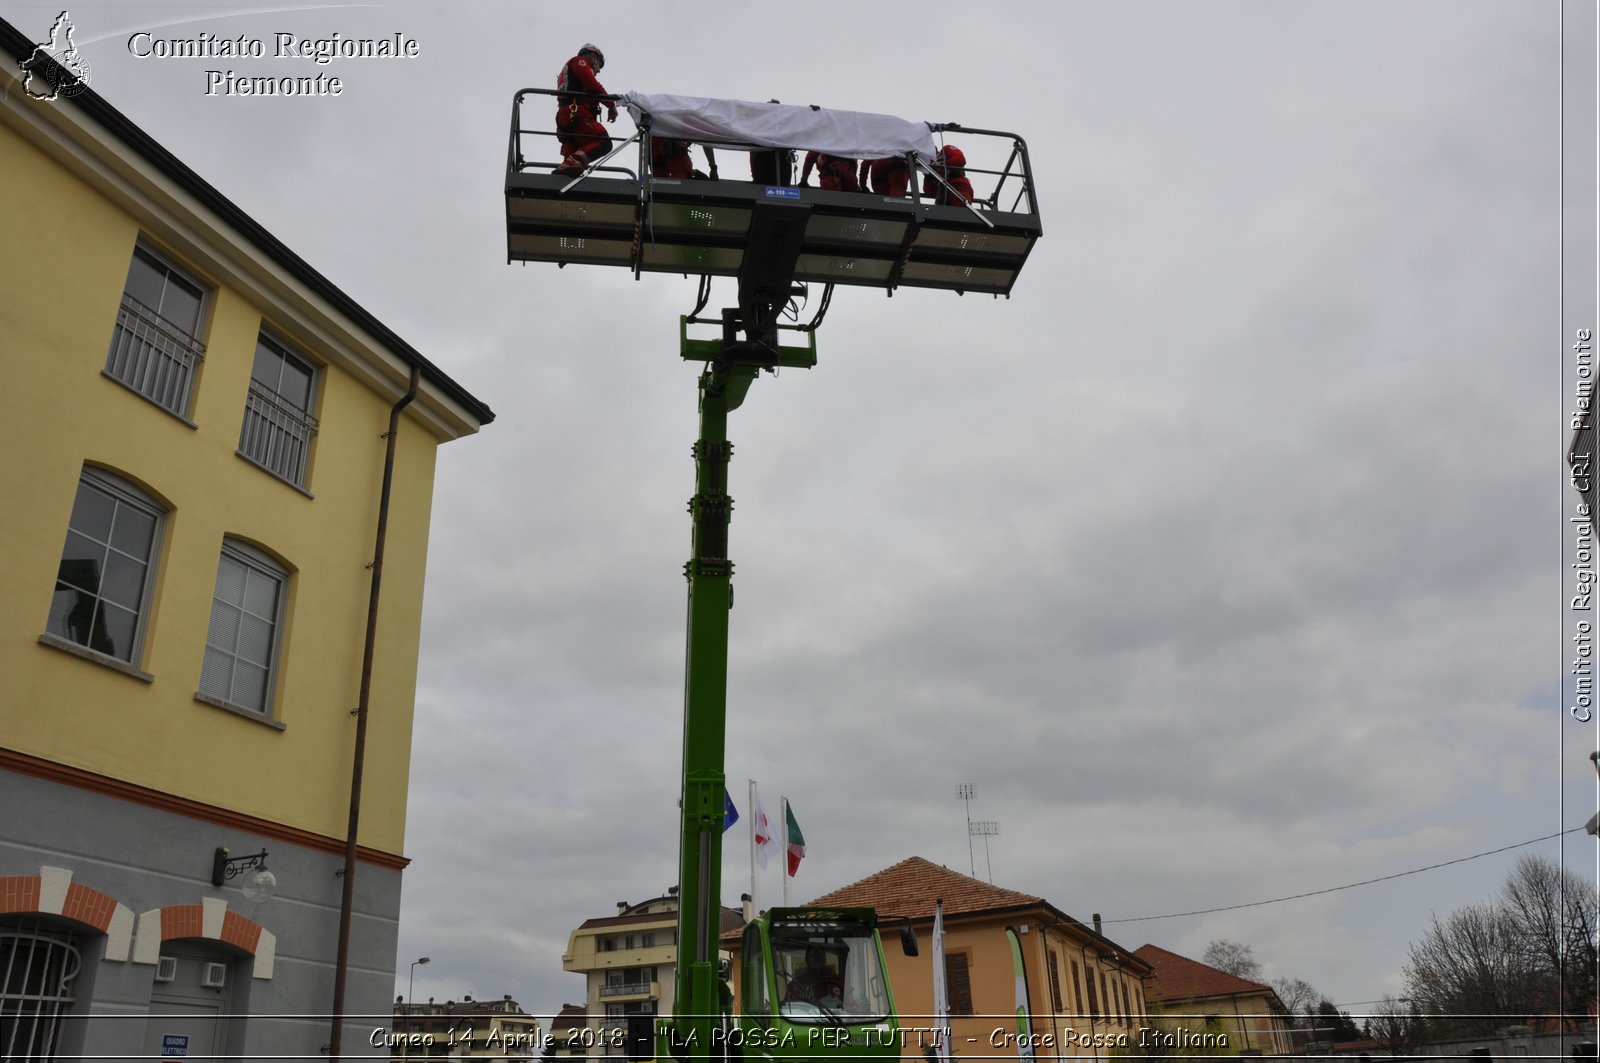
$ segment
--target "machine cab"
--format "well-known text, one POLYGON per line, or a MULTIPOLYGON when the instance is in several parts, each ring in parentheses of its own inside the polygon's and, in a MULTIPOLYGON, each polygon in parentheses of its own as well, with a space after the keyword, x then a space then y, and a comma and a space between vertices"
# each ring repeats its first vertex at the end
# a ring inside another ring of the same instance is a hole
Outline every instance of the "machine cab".
POLYGON ((874 911, 862 908, 824 909, 775 908, 746 926, 741 950, 739 1038, 745 1055, 773 1061, 820 1057, 891 1058, 899 1057, 898 1023, 874 911))

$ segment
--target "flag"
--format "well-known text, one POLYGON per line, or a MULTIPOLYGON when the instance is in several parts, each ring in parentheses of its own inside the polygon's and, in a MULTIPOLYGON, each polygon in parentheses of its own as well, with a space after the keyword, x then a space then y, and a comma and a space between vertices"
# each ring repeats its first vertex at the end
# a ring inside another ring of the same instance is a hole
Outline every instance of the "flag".
POLYGON ((805 854, 805 839, 799 827, 790 805, 785 797, 783 801, 786 819, 787 841, 787 873, 790 878, 795 876, 799 865, 805 854))
POLYGON ((739 814, 737 809, 732 801, 731 796, 725 786, 724 832, 728 831, 739 820, 739 814))
POLYGON ((761 868, 765 868, 771 855, 778 849, 778 841, 762 805, 753 782, 751 788, 753 824, 752 842, 757 860, 761 868))
POLYGON ((1014 980, 1016 1004, 1015 1012, 1017 1024, 1018 1052, 1021 1063, 1033 1063, 1035 1057, 1028 1001, 1028 987, 1019 934, 1015 928, 1008 926, 1006 932, 1010 945, 1014 967, 1014 980))
POLYGON ((944 953, 944 934, 942 918, 942 900, 936 900, 936 909, 933 930, 933 947, 932 951, 934 1012, 933 1017, 935 1045, 937 1049, 937 1058, 943 1063, 951 1061, 950 1047, 949 1006, 944 953))

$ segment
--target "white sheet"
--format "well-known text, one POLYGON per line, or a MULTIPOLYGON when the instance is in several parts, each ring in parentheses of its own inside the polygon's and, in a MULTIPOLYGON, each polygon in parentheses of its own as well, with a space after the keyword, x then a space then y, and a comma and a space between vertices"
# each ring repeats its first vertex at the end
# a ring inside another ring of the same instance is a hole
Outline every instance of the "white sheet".
POLYGON ((857 159, 885 158, 913 153, 930 162, 935 151, 930 125, 885 115, 778 104, 660 94, 629 92, 620 97, 637 125, 645 113, 652 115, 652 135, 715 144, 727 143, 765 147, 786 147, 857 159))

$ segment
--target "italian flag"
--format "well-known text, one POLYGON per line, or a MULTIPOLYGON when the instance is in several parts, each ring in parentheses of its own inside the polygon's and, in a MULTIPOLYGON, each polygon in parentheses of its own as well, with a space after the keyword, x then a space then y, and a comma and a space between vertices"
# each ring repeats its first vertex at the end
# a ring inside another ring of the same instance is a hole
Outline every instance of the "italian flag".
POLYGON ((786 822, 787 859, 787 873, 790 878, 795 877, 799 865, 805 854, 805 839, 789 804, 786 799, 784 803, 786 822))

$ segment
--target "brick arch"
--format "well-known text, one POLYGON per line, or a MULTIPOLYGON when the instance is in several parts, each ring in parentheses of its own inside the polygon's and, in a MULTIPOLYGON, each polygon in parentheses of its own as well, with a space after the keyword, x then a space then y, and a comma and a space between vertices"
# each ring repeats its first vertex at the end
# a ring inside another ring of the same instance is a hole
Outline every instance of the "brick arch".
POLYGON ((227 908, 227 902, 219 898, 204 898, 200 903, 169 905, 142 913, 138 918, 137 944, 133 956, 134 962, 153 965, 159 961, 161 943, 183 939, 215 941, 229 946, 251 957, 253 961, 252 978, 271 979, 275 962, 275 937, 260 924, 227 908))
POLYGON ((18 875, 0 876, 0 914, 44 914, 53 915, 94 929, 107 937, 105 959, 121 962, 129 958, 133 926, 132 911, 110 895, 88 886, 73 882, 71 870, 44 866, 38 875, 18 875))
POLYGON ((164 942, 183 938, 199 938, 221 941, 254 957, 263 929, 260 924, 234 912, 224 912, 220 932, 207 933, 204 907, 200 904, 166 906, 159 910, 160 941, 164 942))

